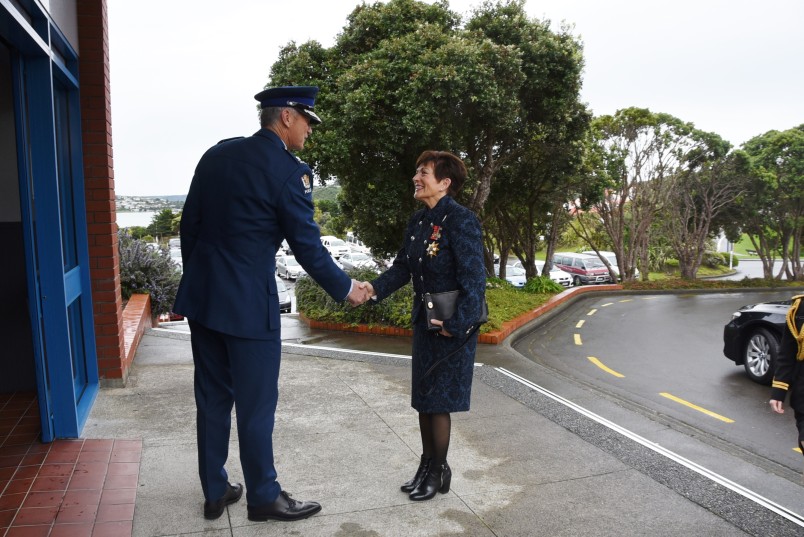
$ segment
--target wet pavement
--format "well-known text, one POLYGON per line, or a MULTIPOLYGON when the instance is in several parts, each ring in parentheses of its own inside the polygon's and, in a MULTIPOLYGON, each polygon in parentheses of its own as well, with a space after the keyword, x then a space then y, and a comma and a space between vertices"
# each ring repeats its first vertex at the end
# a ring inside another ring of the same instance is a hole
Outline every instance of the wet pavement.
MULTIPOLYGON (((470 412, 454 414, 449 462, 454 471, 451 491, 426 502, 412 502, 398 488, 417 468, 420 452, 417 418, 409 403, 409 339, 311 330, 294 315, 282 315, 283 358, 275 435, 276 462, 280 484, 297 498, 318 500, 324 509, 305 521, 256 523, 247 521, 245 499, 229 507, 222 518, 209 522, 202 517, 203 500, 197 476, 192 360, 187 323, 166 323, 144 335, 126 387, 102 390, 84 430, 85 438, 142 438, 142 458, 133 527, 133 536, 255 536, 282 535, 327 536, 468 535, 472 536, 653 535, 804 535, 801 504, 782 506, 695 462, 694 458, 743 466, 742 460, 650 417, 606 400, 565 378, 558 377, 515 352, 509 345, 479 345, 470 412), (685 436, 683 455, 663 447, 678 436, 685 436)), ((749 483, 761 480, 790 498, 803 487, 762 468, 742 468, 735 478, 749 483)), ((228 466, 231 480, 242 481, 234 430, 228 466)))

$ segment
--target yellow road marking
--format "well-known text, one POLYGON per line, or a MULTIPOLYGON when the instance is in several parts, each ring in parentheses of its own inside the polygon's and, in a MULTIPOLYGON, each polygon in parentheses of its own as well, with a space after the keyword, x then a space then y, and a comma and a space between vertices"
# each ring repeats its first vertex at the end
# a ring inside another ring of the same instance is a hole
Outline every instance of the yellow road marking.
POLYGON ((597 311, 597 309, 591 309, 587 314, 587 316, 591 316, 595 314, 597 311))
POLYGON ((605 307, 615 304, 613 303, 608 303, 601 305, 601 307, 605 307))
POLYGON ((588 360, 604 371, 616 377, 620 378, 624 378, 624 375, 611 369, 606 366, 598 359, 589 355, 588 360))
POLYGON ((574 334, 574 341, 576 345, 582 345, 581 337, 580 334, 576 334, 578 333, 574 334))
POLYGON ((665 392, 661 392, 660 395, 671 400, 679 403, 693 409, 717 419, 723 421, 727 423, 734 423, 734 420, 705 409, 701 407, 665 392))
POLYGON ((793 451, 795 451, 799 453, 802 453, 802 449, 800 448, 793 448, 793 451))
POLYGON ((654 296, 652 297, 644 297, 641 299, 646 300, 651 300, 659 298, 654 296))
POLYGON ((581 320, 576 324, 576 328, 580 328, 584 325, 585 321, 586 320, 581 320))
POLYGON ((624 303, 633 301, 633 299, 624 299, 619 301, 620 303, 624 303))

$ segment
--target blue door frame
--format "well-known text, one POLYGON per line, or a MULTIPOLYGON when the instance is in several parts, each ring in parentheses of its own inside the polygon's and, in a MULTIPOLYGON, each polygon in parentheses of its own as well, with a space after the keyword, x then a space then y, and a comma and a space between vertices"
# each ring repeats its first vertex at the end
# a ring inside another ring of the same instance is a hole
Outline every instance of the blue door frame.
POLYGON ((29 298, 43 441, 79 436, 99 390, 86 227, 77 55, 62 33, 38 3, 26 2, 26 17, 5 0, 0 0, 0 36, 12 49, 12 68, 20 191, 29 298))

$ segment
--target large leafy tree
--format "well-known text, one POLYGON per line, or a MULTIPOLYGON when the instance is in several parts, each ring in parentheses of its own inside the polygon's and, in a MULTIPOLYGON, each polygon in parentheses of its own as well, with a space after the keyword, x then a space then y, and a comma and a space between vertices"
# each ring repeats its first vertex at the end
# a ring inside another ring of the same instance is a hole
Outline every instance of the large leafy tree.
MULTIPOLYGON (((596 154, 591 158, 597 163, 588 181, 582 187, 576 200, 575 209, 594 212, 601 221, 615 253, 622 277, 627 280, 634 279, 635 269, 639 264, 643 279, 647 279, 650 236, 653 224, 670 199, 674 177, 691 166, 698 159, 703 159, 719 145, 708 146, 715 136, 696 130, 692 125, 670 115, 639 108, 628 108, 617 111, 614 115, 597 117, 593 122, 593 143, 590 150, 596 154)), ((592 248, 598 248, 590 238, 589 231, 583 228, 583 220, 577 218, 573 223, 579 235, 586 239, 592 248)))
POLYGON ((781 254, 784 266, 775 277, 802 278, 801 253, 801 240, 804 229, 804 125, 784 131, 771 131, 750 140, 742 146, 751 158, 752 168, 751 180, 747 193, 739 198, 734 213, 734 220, 741 222, 740 229, 749 235, 750 239, 762 261, 765 278, 773 278, 773 266, 777 254, 781 254))
POLYGON ((670 192, 673 203, 667 205, 663 220, 665 233, 676 255, 682 278, 694 279, 701 264, 709 240, 717 229, 716 223, 718 218, 744 191, 748 176, 748 157, 742 152, 736 152, 725 155, 721 154, 728 150, 728 143, 722 141, 719 137, 713 136, 711 140, 714 159, 708 158, 679 173, 674 179, 670 192))
POLYGON ((312 138, 304 156, 323 180, 335 176, 342 186, 343 212, 366 243, 380 254, 395 251, 410 213, 414 210, 411 181, 415 159, 425 149, 444 149, 463 156, 473 178, 465 187, 461 201, 483 216, 497 177, 504 167, 547 158, 546 147, 556 148, 584 129, 588 116, 578 101, 581 65, 581 46, 565 32, 553 33, 548 24, 527 19, 522 0, 484 4, 476 10, 465 27, 445 2, 426 4, 412 0, 392 0, 387 3, 357 6, 332 49, 325 49, 316 43, 287 46, 272 69, 271 84, 314 83, 323 88, 318 101, 325 121, 312 138))

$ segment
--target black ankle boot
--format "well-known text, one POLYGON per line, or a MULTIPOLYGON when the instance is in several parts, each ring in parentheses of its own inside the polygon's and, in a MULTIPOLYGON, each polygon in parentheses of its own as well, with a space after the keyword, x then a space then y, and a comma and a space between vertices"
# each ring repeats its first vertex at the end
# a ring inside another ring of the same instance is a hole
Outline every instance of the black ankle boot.
POLYGON ((426 475, 432 458, 421 456, 420 464, 413 478, 402 485, 401 488, 402 492, 410 493, 419 485, 426 475))
POLYGON ((418 486, 413 489, 409 496, 411 500, 416 501, 428 500, 434 497, 437 491, 443 494, 448 492, 450 488, 451 476, 451 469, 445 461, 443 464, 430 466, 426 476, 418 486))

